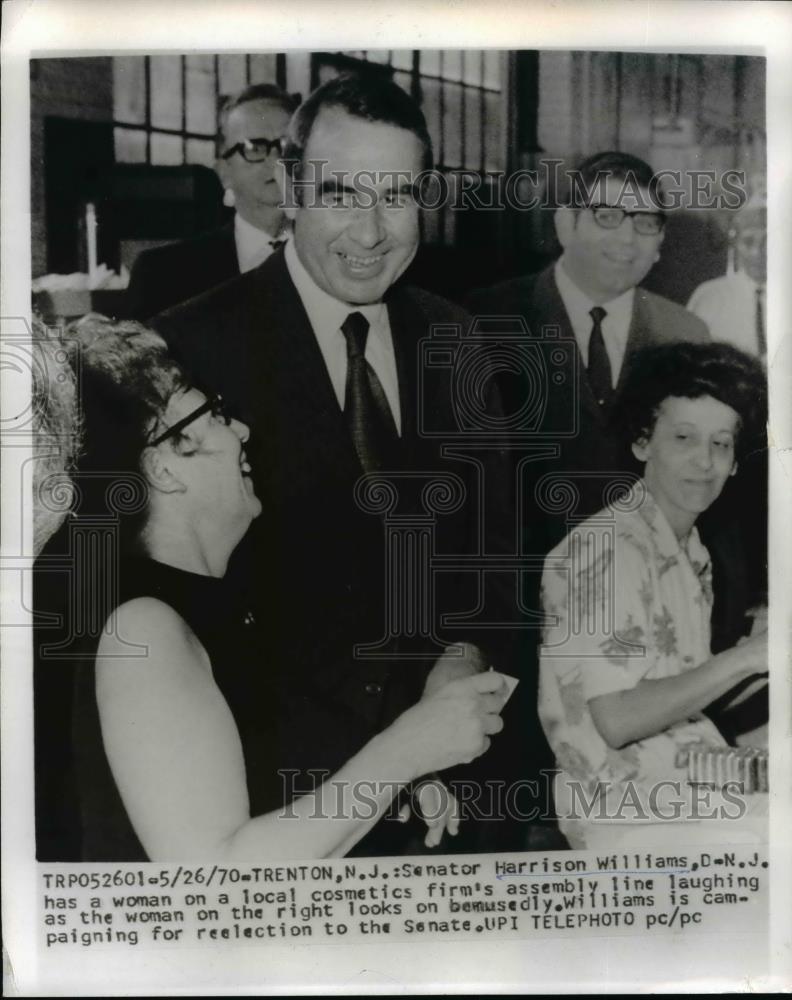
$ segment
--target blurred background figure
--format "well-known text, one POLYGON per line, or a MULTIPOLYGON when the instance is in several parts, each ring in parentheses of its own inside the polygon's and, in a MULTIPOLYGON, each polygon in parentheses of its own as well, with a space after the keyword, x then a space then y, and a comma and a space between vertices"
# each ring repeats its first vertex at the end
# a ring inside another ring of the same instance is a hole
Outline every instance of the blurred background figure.
POLYGON ((262 263, 285 237, 279 190, 274 177, 275 165, 280 154, 280 141, 298 101, 275 85, 255 84, 228 99, 219 116, 218 156, 215 168, 224 188, 224 205, 235 210, 233 222, 189 240, 144 251, 136 259, 127 293, 127 313, 134 318, 146 319, 163 310, 195 296, 262 263))
POLYGON ((767 223, 766 200, 763 194, 754 194, 735 217, 733 236, 733 255, 726 275, 702 283, 695 291, 687 307, 706 322, 713 336, 726 341, 760 358, 765 358, 767 351, 766 326, 766 253, 767 223))
POLYGON ((33 509, 34 555, 38 556, 49 539, 61 525, 71 506, 73 486, 70 476, 80 445, 80 424, 74 372, 67 361, 66 350, 59 340, 49 337, 45 327, 34 319, 32 404, 34 419, 33 509))

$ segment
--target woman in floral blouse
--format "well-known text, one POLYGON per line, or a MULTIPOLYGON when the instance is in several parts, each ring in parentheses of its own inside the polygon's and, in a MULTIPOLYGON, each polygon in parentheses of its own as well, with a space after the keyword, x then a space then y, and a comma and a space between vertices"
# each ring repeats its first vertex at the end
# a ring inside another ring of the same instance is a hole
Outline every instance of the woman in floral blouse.
POLYGON ((724 738, 701 710, 744 679, 767 670, 767 634, 757 635, 713 657, 710 650, 712 576, 709 554, 701 542, 694 522, 715 501, 760 432, 765 388, 763 372, 751 358, 729 345, 681 343, 646 349, 631 369, 615 417, 629 436, 634 456, 644 464, 643 478, 623 496, 573 530, 547 557, 543 578, 543 605, 547 620, 541 656, 539 715, 558 767, 555 790, 560 827, 573 848, 606 846, 616 834, 612 823, 680 819, 696 814, 686 784, 686 750, 694 745, 725 746, 724 738))

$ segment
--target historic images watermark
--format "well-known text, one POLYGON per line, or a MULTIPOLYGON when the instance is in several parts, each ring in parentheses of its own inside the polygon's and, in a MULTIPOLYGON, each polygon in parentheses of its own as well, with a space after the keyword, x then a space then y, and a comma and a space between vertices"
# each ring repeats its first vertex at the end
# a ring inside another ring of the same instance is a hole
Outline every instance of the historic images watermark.
POLYGON ((387 209, 398 209, 412 206, 428 211, 443 209, 489 211, 555 209, 567 204, 578 208, 607 203, 642 212, 653 213, 680 210, 706 210, 739 211, 749 198, 746 172, 742 170, 661 170, 654 173, 648 185, 641 184, 631 170, 624 177, 614 178, 609 170, 600 171, 595 179, 587 181, 576 169, 563 169, 563 159, 542 159, 538 167, 510 172, 425 169, 417 173, 401 170, 386 171, 362 170, 351 173, 329 169, 327 160, 283 161, 292 182, 280 206, 283 210, 296 208, 350 210, 368 210, 380 205, 387 209), (606 199, 606 188, 611 180, 619 186, 606 199))
MULTIPOLYGON (((748 809, 746 783, 740 780, 726 781, 719 785, 690 783, 674 779, 659 779, 648 786, 628 780, 570 781, 566 782, 570 790, 564 820, 615 823, 625 822, 736 821, 744 817, 748 809)), ((556 770, 542 769, 537 778, 508 783, 502 780, 455 780, 452 790, 437 782, 438 793, 433 804, 420 808, 424 818, 430 822, 446 815, 459 820, 489 821, 510 819, 528 823, 555 820, 557 814, 553 805, 552 790, 556 770)), ((314 795, 321 785, 324 794, 314 797, 315 807, 310 819, 367 820, 376 818, 383 795, 393 798, 384 818, 391 821, 403 821, 398 794, 408 782, 366 780, 353 783, 333 779, 330 771, 280 769, 285 804, 279 816, 282 820, 299 819, 292 803, 301 796, 314 795)))

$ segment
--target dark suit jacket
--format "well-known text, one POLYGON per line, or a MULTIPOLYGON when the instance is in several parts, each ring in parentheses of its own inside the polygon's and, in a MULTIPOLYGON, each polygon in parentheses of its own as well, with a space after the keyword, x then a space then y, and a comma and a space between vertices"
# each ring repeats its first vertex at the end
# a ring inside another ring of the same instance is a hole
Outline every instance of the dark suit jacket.
POLYGON ((144 251, 135 260, 126 294, 126 312, 129 317, 145 321, 168 308, 188 300, 240 274, 234 235, 234 227, 232 223, 221 228, 187 240, 144 251))
MULTIPOLYGON (((256 612, 271 638, 272 664, 282 667, 285 700, 281 768, 335 770, 377 732, 418 698, 427 670, 439 650, 430 643, 404 635, 388 643, 381 660, 355 657, 354 644, 378 642, 385 634, 385 550, 382 517, 363 510, 353 493, 362 471, 310 323, 279 251, 256 269, 156 318, 154 324, 199 383, 219 392, 253 432, 248 446, 257 492, 264 505, 232 569, 253 581, 256 612), (424 660, 400 659, 393 654, 423 652, 424 660)), ((439 549, 450 553, 470 551, 480 528, 472 463, 441 455, 441 442, 420 434, 418 379, 422 340, 436 323, 468 323, 462 309, 417 288, 397 288, 389 296, 388 309, 397 362, 402 423, 400 468, 414 475, 399 480, 400 501, 395 513, 423 513, 421 486, 438 473, 457 476, 468 492, 458 511, 437 516, 439 549)), ((434 428, 455 428, 449 372, 436 372, 431 397, 423 401, 425 424, 434 428)), ((427 603, 424 610, 436 621, 442 606, 457 611, 474 607, 478 595, 458 586, 466 574, 447 574, 435 610, 427 603)), ((486 454, 486 462, 505 468, 505 455, 486 454)))
MULTIPOLYGON (((594 398, 574 333, 557 287, 552 266, 537 274, 519 278, 471 294, 468 305, 474 316, 520 316, 531 330, 528 343, 549 345, 538 349, 544 354, 547 374, 545 383, 528 385, 524 379, 514 379, 501 385, 506 413, 514 412, 530 398, 535 404, 537 392, 542 396, 541 416, 535 428, 556 454, 524 464, 523 494, 530 516, 526 525, 532 552, 544 554, 556 544, 572 526, 568 518, 584 518, 603 508, 608 499, 608 490, 615 474, 637 471, 628 449, 610 424, 609 415, 594 398), (545 500, 544 493, 563 478, 573 484, 579 498, 570 509, 545 500), (562 355, 549 355, 554 343, 562 347, 562 355), (553 480, 541 479, 550 474, 553 480)), ((638 287, 635 294, 633 314, 617 390, 623 384, 636 352, 645 346, 680 340, 698 342, 710 340, 707 327, 701 320, 676 303, 638 287)))

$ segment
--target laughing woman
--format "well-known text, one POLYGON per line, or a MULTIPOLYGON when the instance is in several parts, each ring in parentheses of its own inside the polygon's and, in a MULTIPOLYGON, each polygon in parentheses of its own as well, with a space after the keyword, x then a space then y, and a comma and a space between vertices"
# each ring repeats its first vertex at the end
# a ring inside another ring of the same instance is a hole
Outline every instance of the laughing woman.
POLYGON ((624 388, 615 422, 627 435, 635 457, 644 465, 643 478, 629 493, 575 529, 546 559, 543 581, 543 605, 547 620, 540 662, 539 715, 558 767, 555 789, 560 828, 573 848, 608 846, 626 833, 613 827, 622 819, 652 821, 689 815, 679 803, 686 790, 686 751, 693 746, 725 747, 725 740, 702 710, 741 681, 767 671, 767 635, 757 635, 713 657, 710 648, 712 577, 709 555, 698 535, 695 521, 718 498, 728 478, 736 473, 739 459, 758 440, 763 427, 764 377, 757 363, 728 344, 679 344, 647 349, 636 363, 624 388))
POLYGON ((386 810, 400 784, 480 755, 500 728, 504 686, 500 676, 489 672, 448 683, 420 701, 369 742, 327 784, 290 804, 286 815, 277 769, 278 692, 276 664, 268 663, 266 638, 222 581, 230 555, 262 508, 252 483, 245 448, 249 429, 225 414, 220 398, 208 398, 191 385, 158 336, 135 323, 113 324, 91 318, 79 326, 85 435, 82 484, 96 484, 116 502, 102 524, 120 526, 122 557, 120 573, 107 561, 101 574, 108 614, 91 667, 84 671, 78 688, 75 733, 81 787, 84 860, 241 860, 331 856, 346 853, 386 810), (367 784, 366 808, 355 809, 354 788, 367 784))

